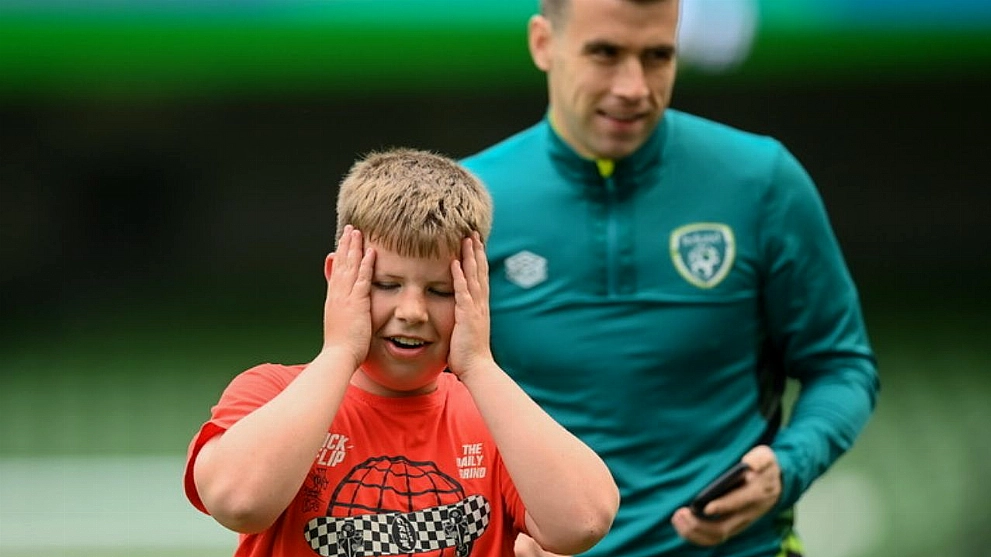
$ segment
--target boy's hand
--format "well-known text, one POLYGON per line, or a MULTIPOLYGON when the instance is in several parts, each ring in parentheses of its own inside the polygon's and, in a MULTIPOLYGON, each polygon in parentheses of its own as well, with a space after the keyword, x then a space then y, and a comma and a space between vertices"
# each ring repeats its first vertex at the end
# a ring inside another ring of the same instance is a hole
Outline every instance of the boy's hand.
POLYGON ((324 338, 323 351, 342 350, 353 355, 355 371, 366 358, 371 338, 370 287, 376 253, 370 248, 364 251, 362 233, 348 225, 345 229, 336 252, 328 255, 325 265, 325 275, 328 283, 324 312, 324 338))
POLYGON ((455 294, 455 324, 452 334, 448 364, 451 371, 459 376, 481 365, 491 363, 493 359, 489 343, 490 333, 488 264, 484 249, 477 231, 469 238, 465 238, 462 242, 461 261, 455 260, 451 265, 455 294))

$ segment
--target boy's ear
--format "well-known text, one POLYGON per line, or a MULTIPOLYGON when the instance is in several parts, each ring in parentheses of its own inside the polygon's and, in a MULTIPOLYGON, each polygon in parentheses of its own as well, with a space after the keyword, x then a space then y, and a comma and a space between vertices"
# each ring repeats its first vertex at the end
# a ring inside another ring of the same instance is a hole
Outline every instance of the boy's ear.
POLYGON ((333 265, 333 260, 335 256, 335 252, 332 252, 327 255, 325 260, 324 269, 325 279, 329 281, 333 265))

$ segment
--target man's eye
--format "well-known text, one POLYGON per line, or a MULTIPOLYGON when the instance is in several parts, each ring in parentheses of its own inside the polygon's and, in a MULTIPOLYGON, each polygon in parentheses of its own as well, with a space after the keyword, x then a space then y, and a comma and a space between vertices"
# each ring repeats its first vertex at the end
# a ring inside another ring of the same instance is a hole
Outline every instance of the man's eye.
POLYGON ((645 52, 643 56, 645 64, 656 64, 670 61, 674 55, 673 51, 665 48, 666 49, 655 49, 645 52))
POLYGON ((589 47, 588 52, 591 57, 601 60, 610 60, 616 58, 619 52, 617 48, 609 45, 594 45, 589 47))

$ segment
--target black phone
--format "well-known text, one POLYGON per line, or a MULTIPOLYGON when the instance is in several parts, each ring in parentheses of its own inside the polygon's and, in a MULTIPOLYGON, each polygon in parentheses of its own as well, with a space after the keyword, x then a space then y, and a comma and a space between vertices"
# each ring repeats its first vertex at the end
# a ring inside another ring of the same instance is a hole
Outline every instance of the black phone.
POLYGON ((745 472, 750 469, 748 465, 741 461, 736 464, 713 481, 699 492, 689 505, 690 510, 699 518, 706 520, 714 520, 719 518, 718 515, 706 515, 703 511, 709 502, 722 496, 743 484, 745 472))

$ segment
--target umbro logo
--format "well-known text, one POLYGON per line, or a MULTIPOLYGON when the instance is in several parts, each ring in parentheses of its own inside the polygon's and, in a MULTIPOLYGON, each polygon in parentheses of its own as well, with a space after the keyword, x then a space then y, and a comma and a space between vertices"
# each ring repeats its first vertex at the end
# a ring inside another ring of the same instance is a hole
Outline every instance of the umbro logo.
POLYGON ((547 279, 547 261, 545 258, 525 250, 508 257, 505 261, 505 266, 506 278, 511 282, 525 289, 531 288, 547 279))

